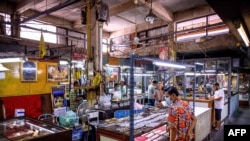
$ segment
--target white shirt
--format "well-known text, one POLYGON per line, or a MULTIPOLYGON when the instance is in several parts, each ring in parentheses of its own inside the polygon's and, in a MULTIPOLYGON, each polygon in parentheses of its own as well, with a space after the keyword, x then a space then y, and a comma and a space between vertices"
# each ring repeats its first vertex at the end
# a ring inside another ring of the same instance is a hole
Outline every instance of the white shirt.
POLYGON ((140 104, 136 102, 134 102, 134 110, 139 110, 143 109, 143 105, 140 104))
POLYGON ((155 85, 154 87, 151 83, 148 87, 148 99, 154 99, 154 97, 155 85))
POLYGON ((215 100, 214 102, 214 108, 217 109, 223 109, 224 105, 224 90, 222 89, 218 89, 220 90, 216 90, 214 96, 215 99, 219 98, 217 97, 223 97, 219 100, 215 100))

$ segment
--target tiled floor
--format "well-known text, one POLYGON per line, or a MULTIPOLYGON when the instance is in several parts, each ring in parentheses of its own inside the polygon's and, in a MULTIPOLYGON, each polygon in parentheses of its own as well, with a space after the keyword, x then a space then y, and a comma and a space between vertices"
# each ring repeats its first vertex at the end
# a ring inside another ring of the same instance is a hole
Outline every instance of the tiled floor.
MULTIPOLYGON (((250 125, 250 108, 240 108, 239 110, 233 117, 226 119, 224 124, 227 125, 250 125)), ((224 130, 223 125, 222 128, 218 131, 214 131, 216 130, 212 129, 210 137, 210 140, 205 140, 208 141, 224 141, 224 130)))

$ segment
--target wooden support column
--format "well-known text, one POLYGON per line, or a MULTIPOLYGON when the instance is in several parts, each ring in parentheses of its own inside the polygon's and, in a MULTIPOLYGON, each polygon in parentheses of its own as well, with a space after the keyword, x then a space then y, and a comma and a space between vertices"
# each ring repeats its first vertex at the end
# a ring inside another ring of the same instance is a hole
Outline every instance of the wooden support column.
MULTIPOLYGON (((169 60, 175 62, 176 60, 176 49, 174 39, 174 34, 171 34, 169 37, 170 46, 169 49, 169 60)), ((170 34, 172 32, 174 32, 174 23, 170 23, 168 26, 170 34)), ((175 76, 169 81, 172 81, 173 84, 178 90, 179 88, 176 82, 176 76, 175 76)), ((174 68, 170 68, 170 72, 174 72, 175 70, 174 68)))
POLYGON ((88 63, 90 59, 91 61, 92 56, 91 49, 91 1, 93 0, 87 0, 87 61, 88 63))
POLYGON ((12 20, 11 29, 11 35, 15 37, 20 38, 20 28, 19 24, 20 20, 20 15, 16 13, 15 13, 11 15, 11 22, 12 20))
POLYGON ((97 12, 96 6, 92 6, 92 0, 88 0, 87 3, 87 61, 88 65, 87 72, 88 79, 91 79, 91 86, 87 88, 86 87, 87 93, 87 101, 92 107, 98 95, 102 94, 101 75, 100 73, 96 73, 96 74, 93 78, 93 73, 89 71, 98 71, 96 70, 102 71, 102 29, 103 25, 102 22, 97 21, 96 14, 96 10, 97 12), (91 69, 89 67, 93 68, 93 70, 89 70, 91 69))

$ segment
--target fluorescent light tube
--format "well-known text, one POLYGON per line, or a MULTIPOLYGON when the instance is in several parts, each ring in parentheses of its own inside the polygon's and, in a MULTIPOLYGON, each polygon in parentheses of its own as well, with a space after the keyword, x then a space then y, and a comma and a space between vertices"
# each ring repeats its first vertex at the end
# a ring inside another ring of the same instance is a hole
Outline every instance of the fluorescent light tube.
POLYGON ((158 66, 163 66, 175 68, 180 68, 185 69, 186 67, 186 66, 178 64, 171 63, 163 62, 154 62, 152 63, 158 66))
POLYGON ((241 23, 238 29, 237 27, 237 31, 238 31, 246 46, 249 46, 249 40, 243 27, 241 23))
POLYGON ((198 62, 193 63, 197 65, 202 65, 203 66, 205 64, 198 62))
POLYGON ((217 71, 215 70, 205 70, 206 73, 215 73, 217 71))
POLYGON ((5 63, 18 62, 22 62, 23 60, 23 58, 1 58, 0 61, 0 63, 5 63))
MULTIPOLYGON (((185 73, 184 74, 184 75, 191 76, 195 75, 194 74, 193 72, 187 72, 185 73)), ((197 76, 201 75, 201 73, 195 73, 196 77, 197 76)))

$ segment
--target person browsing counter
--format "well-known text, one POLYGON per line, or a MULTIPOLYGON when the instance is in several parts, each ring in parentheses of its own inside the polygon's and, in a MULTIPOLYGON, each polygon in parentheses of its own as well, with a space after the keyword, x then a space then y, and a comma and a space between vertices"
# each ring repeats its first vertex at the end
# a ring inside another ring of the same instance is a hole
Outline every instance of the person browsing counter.
POLYGON ((219 83, 215 83, 213 87, 214 87, 215 93, 214 91, 214 96, 210 97, 210 100, 214 100, 215 117, 216 121, 215 130, 217 130, 217 132, 220 128, 221 124, 221 113, 223 109, 224 105, 224 97, 225 95, 223 89, 219 89, 219 83))
POLYGON ((194 138, 194 136, 193 131, 196 124, 197 120, 196 116, 194 115, 192 107, 189 105, 187 101, 184 101, 179 98, 179 94, 178 90, 174 87, 167 87, 169 88, 165 89, 164 88, 165 100, 168 105, 168 115, 169 113, 168 120, 168 125, 170 132, 170 141, 187 141, 194 138))
POLYGON ((161 102, 163 99, 163 83, 161 82, 159 82, 157 86, 157 88, 154 92, 155 104, 155 106, 158 106, 161 102))
POLYGON ((120 88, 122 96, 123 97, 128 97, 127 94, 127 88, 126 84, 124 80, 121 80, 120 83, 120 88))
POLYGON ((155 106, 155 100, 154 95, 156 88, 157 85, 157 81, 155 80, 154 79, 148 87, 148 92, 147 99, 148 97, 148 102, 150 105, 151 106, 155 106))

